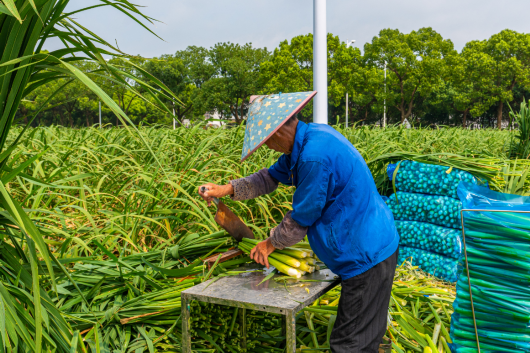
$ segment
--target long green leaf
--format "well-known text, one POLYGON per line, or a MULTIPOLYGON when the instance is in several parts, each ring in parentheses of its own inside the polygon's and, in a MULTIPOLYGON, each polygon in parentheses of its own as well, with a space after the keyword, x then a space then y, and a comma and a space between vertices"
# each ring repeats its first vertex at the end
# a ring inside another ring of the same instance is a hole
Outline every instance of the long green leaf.
POLYGON ((5 310, 5 305, 1 295, 0 296, 0 338, 2 341, 2 348, 5 352, 7 340, 6 321, 7 320, 5 310))
POLYGON ((43 320, 41 307, 40 288, 38 268, 38 261, 37 254, 35 250, 34 242, 28 236, 27 243, 29 252, 29 256, 32 275, 33 281, 33 294, 35 318, 35 338, 36 352, 39 353, 42 351, 42 322, 43 320))
POLYGON ((15 17, 21 24, 22 22, 22 20, 15 4, 13 0, 3 0, 5 7, 11 15, 15 17))
POLYGON ((11 12, 9 11, 7 7, 2 4, 0 4, 0 13, 3 13, 11 16, 11 12))
POLYGON ((76 330, 74 333, 73 337, 72 337, 70 349, 70 353, 75 353, 77 352, 78 342, 79 335, 79 331, 76 330))

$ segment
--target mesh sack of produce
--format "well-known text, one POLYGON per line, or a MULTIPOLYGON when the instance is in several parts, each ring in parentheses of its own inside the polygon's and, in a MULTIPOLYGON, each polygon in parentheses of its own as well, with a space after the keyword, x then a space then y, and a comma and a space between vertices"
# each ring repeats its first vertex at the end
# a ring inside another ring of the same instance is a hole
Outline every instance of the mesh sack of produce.
POLYGON ((390 164, 387 168, 387 173, 390 180, 393 180, 396 190, 410 192, 429 194, 433 195, 448 196, 453 198, 457 198, 457 190, 458 184, 462 181, 479 185, 485 184, 484 182, 469 173, 455 168, 439 165, 422 163, 408 160, 404 160, 395 164, 390 164))
POLYGON ((437 277, 450 282, 456 282, 458 273, 459 271, 458 260, 424 250, 404 246, 399 247, 398 265, 406 261, 410 261, 412 265, 417 266, 422 270, 437 277))
POLYGON ((400 236, 400 246, 405 246, 425 250, 456 259, 460 257, 462 250, 461 231, 453 228, 448 228, 424 222, 408 221, 402 221, 398 220, 394 222, 400 236))
POLYGON ((463 183, 458 186, 458 194, 465 209, 478 210, 473 212, 464 212, 464 225, 469 274, 464 270, 460 275, 457 285, 457 295, 454 305, 455 312, 451 322, 451 337, 453 341, 453 349, 457 352, 466 352, 477 351, 477 346, 471 306, 470 284, 481 351, 490 352, 530 352, 530 214, 520 213, 494 212, 488 211, 530 211, 530 198, 516 195, 503 194, 473 184, 463 183))
POLYGON ((461 207, 461 202, 450 197, 444 196, 439 196, 411 193, 398 191, 390 196, 386 201, 396 220, 404 220, 431 223, 450 228, 461 229, 460 214, 461 207))

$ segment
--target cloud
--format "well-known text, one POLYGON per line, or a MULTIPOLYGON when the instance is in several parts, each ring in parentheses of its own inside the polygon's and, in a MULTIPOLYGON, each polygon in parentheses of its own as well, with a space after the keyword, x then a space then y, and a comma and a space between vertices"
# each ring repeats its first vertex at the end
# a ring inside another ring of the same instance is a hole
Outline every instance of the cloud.
MULTIPOLYGON (((163 22, 147 26, 165 40, 158 39, 124 15, 111 8, 100 8, 75 15, 80 22, 111 43, 117 41, 121 49, 128 53, 150 57, 173 53, 190 45, 210 47, 219 42, 251 43, 258 47, 266 47, 271 51, 283 40, 312 32, 313 2, 309 0, 270 0, 264 1, 242 0, 136 0, 135 3, 145 6, 142 10, 145 14, 163 22)), ((521 32, 530 32, 530 24, 526 18, 530 6, 527 0, 500 1, 496 0, 439 0, 435 1, 415 0, 374 0, 367 2, 347 0, 328 0, 327 5, 328 32, 338 35, 343 40, 356 39, 355 46, 361 48, 384 28, 396 28, 405 33, 423 27, 431 27, 453 42, 459 51, 469 40, 485 39, 502 30, 508 28, 521 32)), ((71 0, 68 11, 99 2, 95 0, 71 0)), ((61 48, 61 43, 54 41, 47 45, 47 49, 61 48)))

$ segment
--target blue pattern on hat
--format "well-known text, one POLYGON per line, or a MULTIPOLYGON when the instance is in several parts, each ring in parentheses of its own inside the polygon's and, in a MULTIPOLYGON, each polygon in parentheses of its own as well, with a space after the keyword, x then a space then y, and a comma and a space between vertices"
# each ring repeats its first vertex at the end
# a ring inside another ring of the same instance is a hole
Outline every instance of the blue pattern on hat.
POLYGON ((312 98, 316 94, 316 90, 312 92, 280 93, 281 94, 265 95, 256 97, 249 108, 244 139, 241 161, 247 158, 269 138, 287 120, 294 114, 299 112, 312 98))

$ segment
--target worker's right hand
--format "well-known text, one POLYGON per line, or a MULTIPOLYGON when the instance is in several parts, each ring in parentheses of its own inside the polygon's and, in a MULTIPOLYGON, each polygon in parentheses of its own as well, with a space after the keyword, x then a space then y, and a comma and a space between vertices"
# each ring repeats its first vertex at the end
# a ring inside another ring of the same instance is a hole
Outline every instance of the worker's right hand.
POLYGON ((209 207, 214 197, 219 198, 229 195, 233 195, 234 191, 232 186, 230 183, 225 185, 219 185, 211 183, 208 183, 200 186, 198 191, 200 196, 208 203, 209 207), (204 187, 207 191, 202 192, 201 189, 204 187))

